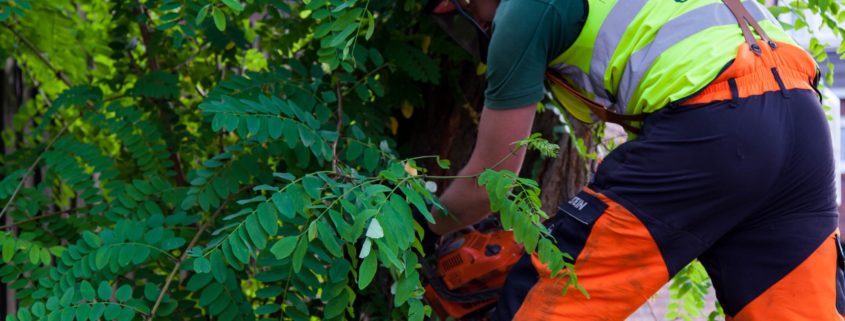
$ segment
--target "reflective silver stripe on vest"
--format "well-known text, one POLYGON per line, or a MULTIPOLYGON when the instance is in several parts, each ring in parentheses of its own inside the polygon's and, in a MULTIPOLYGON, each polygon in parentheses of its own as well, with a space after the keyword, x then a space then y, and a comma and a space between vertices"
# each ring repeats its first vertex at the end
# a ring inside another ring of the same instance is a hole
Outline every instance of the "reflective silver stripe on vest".
POLYGON ((607 107, 612 105, 612 103, 608 96, 606 91, 603 86, 599 87, 594 87, 594 82, 590 80, 589 76, 580 69, 574 66, 563 64, 551 66, 560 73, 566 79, 571 81, 586 93, 594 93, 593 101, 603 106, 607 107))
POLYGON ((607 91, 604 86, 604 77, 607 71, 608 66, 624 35, 648 0, 618 0, 605 19, 602 23, 598 31, 593 49, 589 72, 594 86, 598 86, 601 91, 602 95, 606 96, 607 91))
POLYGON ((564 76, 580 88, 595 95, 594 101, 608 108, 613 104, 604 85, 604 78, 609 62, 621 41, 624 34, 647 1, 648 0, 619 0, 610 11, 598 31, 593 49, 589 76, 579 68, 563 64, 552 66, 564 76))
MULTIPOLYGON (((726 25, 736 25, 737 21, 727 7, 722 2, 703 6, 683 14, 666 23, 657 33, 654 40, 646 46, 631 55, 626 65, 619 84, 619 89, 617 93, 617 106, 613 106, 612 110, 625 111, 635 91, 639 86, 646 73, 656 59, 667 50, 681 41, 708 28, 726 25)), ((759 21, 767 18, 765 14, 768 10, 756 5, 748 5, 757 1, 753 0, 743 2, 753 17, 759 21)))

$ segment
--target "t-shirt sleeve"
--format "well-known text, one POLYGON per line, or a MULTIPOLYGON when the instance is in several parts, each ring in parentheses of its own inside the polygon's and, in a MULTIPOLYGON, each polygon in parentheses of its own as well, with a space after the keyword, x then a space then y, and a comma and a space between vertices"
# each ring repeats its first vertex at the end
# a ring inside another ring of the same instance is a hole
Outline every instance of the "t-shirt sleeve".
POLYGON ((485 106, 492 109, 511 109, 535 104, 541 100, 544 94, 544 73, 549 62, 568 48, 576 39, 583 25, 586 14, 583 0, 503 0, 500 5, 495 16, 493 33, 488 52, 487 81, 487 88, 485 92, 485 106))

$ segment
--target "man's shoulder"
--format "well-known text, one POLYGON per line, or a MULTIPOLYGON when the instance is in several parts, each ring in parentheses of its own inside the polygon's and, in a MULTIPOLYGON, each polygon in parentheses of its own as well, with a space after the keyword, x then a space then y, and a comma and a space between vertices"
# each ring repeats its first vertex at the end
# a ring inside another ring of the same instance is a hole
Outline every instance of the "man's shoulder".
POLYGON ((496 20, 510 23, 514 22, 522 24, 529 24, 533 21, 538 23, 540 18, 551 20, 564 25, 586 20, 587 8, 587 0, 502 0, 496 15, 496 20))
POLYGON ((556 13, 563 14, 570 13, 574 9, 581 9, 587 6, 587 0, 502 0, 500 3, 500 8, 504 8, 507 10, 516 10, 527 9, 531 10, 546 9, 551 9, 556 11, 556 13))

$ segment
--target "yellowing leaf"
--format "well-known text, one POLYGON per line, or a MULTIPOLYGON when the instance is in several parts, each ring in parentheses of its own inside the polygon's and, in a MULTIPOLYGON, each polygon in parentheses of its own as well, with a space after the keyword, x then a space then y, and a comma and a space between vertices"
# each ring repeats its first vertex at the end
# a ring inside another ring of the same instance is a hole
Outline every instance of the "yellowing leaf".
POLYGON ((401 106, 401 112, 403 116, 407 119, 408 119, 412 116, 414 111, 414 107, 408 100, 404 100, 401 106))
POLYGON ((485 74, 487 69, 487 65, 484 63, 479 63, 476 70, 476 74, 479 75, 483 75, 485 74))
POLYGON ((423 38, 422 42, 421 47, 423 53, 428 54, 432 39, 430 35, 425 35, 423 38))
POLYGON ((410 165, 410 164, 406 162, 404 165, 404 168, 405 172, 412 176, 417 176, 418 174, 418 170, 410 165))
POLYGON ((388 123, 387 125, 393 135, 396 135, 398 131, 398 120, 394 117, 391 116, 388 121, 388 123))

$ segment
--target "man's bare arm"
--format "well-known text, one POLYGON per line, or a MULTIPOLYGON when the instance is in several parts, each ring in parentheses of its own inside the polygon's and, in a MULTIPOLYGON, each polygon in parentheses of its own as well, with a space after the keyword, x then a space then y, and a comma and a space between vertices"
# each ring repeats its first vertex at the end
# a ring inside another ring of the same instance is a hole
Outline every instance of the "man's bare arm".
MULTIPOLYGON (((513 142, 527 138, 530 134, 537 105, 532 105, 506 110, 496 110, 485 108, 482 112, 476 144, 470 159, 466 166, 460 171, 458 175, 476 175, 495 165, 507 156, 507 159, 497 166, 495 170, 508 170, 519 173, 525 154, 525 147, 516 150, 514 155, 509 156, 514 150, 513 142)), ((435 211, 435 218, 437 223, 431 226, 432 231, 441 235, 459 230, 464 227, 482 220, 490 211, 487 193, 482 187, 478 186, 475 179, 456 179, 439 198, 449 211, 451 216, 445 216, 435 211)))

